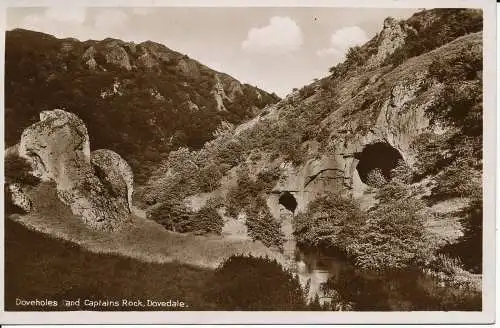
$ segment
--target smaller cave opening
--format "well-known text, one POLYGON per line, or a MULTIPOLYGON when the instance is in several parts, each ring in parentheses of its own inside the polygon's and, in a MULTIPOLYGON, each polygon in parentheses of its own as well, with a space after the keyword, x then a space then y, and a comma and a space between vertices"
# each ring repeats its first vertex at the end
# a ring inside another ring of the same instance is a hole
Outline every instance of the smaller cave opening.
POLYGON ((371 186, 376 186, 377 182, 371 180, 377 179, 377 173, 380 179, 388 181, 392 178, 392 170, 396 168, 398 162, 403 160, 402 154, 397 150, 387 143, 383 142, 378 142, 376 143, 367 145, 361 152, 356 154, 355 158, 359 160, 356 169, 362 182, 371 186))
POLYGON ((295 198, 290 192, 286 191, 282 193, 281 194, 279 198, 279 204, 283 205, 285 208, 293 213, 295 213, 295 211, 297 207, 297 202, 295 198))

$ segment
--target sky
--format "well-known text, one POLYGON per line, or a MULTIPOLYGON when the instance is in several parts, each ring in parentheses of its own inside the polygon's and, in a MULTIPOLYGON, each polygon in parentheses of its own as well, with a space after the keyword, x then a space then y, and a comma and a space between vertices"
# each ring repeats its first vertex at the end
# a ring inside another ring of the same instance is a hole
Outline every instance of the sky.
POLYGON ((22 28, 48 33, 60 38, 71 37, 84 41, 90 39, 99 40, 109 37, 140 43, 149 40, 165 44, 168 48, 185 54, 216 70, 229 74, 242 82, 250 84, 283 97, 294 88, 299 88, 312 82, 314 78, 326 77, 329 68, 342 61, 349 46, 362 45, 382 29, 383 21, 388 16, 401 19, 409 17, 419 9, 395 8, 349 8, 315 7, 288 8, 284 7, 199 7, 195 8, 177 7, 72 7, 12 7, 7 9, 7 29, 22 28))

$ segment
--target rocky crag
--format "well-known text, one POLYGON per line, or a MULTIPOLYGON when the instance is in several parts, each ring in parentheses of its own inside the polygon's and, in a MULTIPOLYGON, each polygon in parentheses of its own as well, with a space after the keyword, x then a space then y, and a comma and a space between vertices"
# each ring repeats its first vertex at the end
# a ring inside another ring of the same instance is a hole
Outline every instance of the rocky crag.
MULTIPOLYGON (((127 221, 131 212, 133 187, 133 173, 126 161, 113 151, 105 149, 90 152, 90 140, 84 122, 74 114, 60 109, 49 111, 40 112, 40 121, 26 128, 23 132, 18 147, 18 155, 28 160, 33 168, 33 174, 43 181, 54 182, 56 187, 59 200, 70 207, 73 214, 79 217, 90 226, 96 229, 109 231, 119 229, 122 223, 127 221)), ((19 203, 20 196, 16 196, 13 203, 19 203)), ((27 206, 22 206, 26 211, 31 209, 27 206)))

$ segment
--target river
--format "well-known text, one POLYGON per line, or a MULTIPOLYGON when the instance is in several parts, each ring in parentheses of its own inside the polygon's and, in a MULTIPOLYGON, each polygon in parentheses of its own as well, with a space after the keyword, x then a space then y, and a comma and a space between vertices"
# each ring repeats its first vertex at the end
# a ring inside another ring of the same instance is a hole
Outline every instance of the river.
POLYGON ((317 297, 320 304, 331 305, 330 309, 365 311, 448 311, 452 310, 471 311, 481 311, 481 292, 460 288, 444 283, 436 278, 425 274, 420 270, 415 268, 392 272, 376 273, 362 272, 340 253, 334 251, 311 247, 297 246, 295 250, 295 264, 294 269, 302 286, 309 288, 308 295, 309 302, 317 297))

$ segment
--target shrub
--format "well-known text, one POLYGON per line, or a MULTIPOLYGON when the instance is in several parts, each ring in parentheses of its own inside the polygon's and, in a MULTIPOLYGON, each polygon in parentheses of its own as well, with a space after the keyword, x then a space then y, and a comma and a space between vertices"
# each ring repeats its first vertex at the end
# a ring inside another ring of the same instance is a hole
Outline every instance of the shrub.
POLYGON ((443 253, 439 253, 432 262, 427 266, 436 272, 442 272, 448 275, 453 276, 462 269, 462 264, 460 259, 451 257, 443 253))
POLYGON ((234 255, 230 257, 216 269, 214 276, 209 285, 212 288, 206 294, 206 299, 213 303, 218 305, 216 307, 224 310, 243 310, 247 311, 270 310, 305 310, 306 306, 305 296, 304 296, 297 277, 295 277, 274 260, 241 255, 234 255))
POLYGON ((220 181, 223 175, 220 165, 210 162, 200 170, 199 174, 197 177, 199 187, 202 192, 210 192, 216 189, 220 186, 220 181))
POLYGON ((217 209, 217 205, 214 206, 211 202, 206 202, 208 203, 204 206, 197 212, 193 215, 192 220, 193 222, 191 227, 194 232, 201 233, 212 233, 221 234, 224 221, 222 217, 218 214, 217 209))
POLYGON ((463 235, 458 239, 456 243, 445 246, 441 251, 448 255, 460 259, 465 269, 475 273, 482 273, 483 245, 483 219, 482 196, 481 188, 479 185, 475 191, 471 191, 469 205, 457 213, 462 219, 460 221, 462 228, 463 235))
POLYGON ((284 233, 282 232, 280 224, 274 218, 270 212, 264 199, 260 196, 256 199, 254 199, 255 205, 245 209, 247 215, 246 224, 248 228, 248 235, 254 240, 258 240, 268 247, 278 247, 281 251, 284 241, 284 233))
POLYGON ((180 200, 171 199, 163 202, 159 205, 154 207, 147 212, 147 217, 161 224, 168 230, 176 232, 186 232, 193 231, 193 212, 188 209, 180 200))
POLYGON ((297 214, 294 218, 294 233, 298 243, 307 245, 337 248, 344 250, 346 238, 351 225, 357 225, 362 218, 362 214, 358 207, 350 200, 346 199, 334 194, 327 194, 310 203, 306 212, 297 214))
POLYGON ((171 199, 163 202, 159 205, 155 206, 147 212, 147 217, 161 224, 168 230, 181 233, 192 232, 199 234, 214 233, 221 234, 224 221, 217 212, 217 207, 221 205, 209 199, 206 205, 201 208, 198 212, 194 212, 187 208, 183 202, 172 197, 171 199))
POLYGON ((455 57, 451 59, 439 57, 435 58, 429 67, 429 76, 443 83, 448 83, 454 81, 461 81, 474 80, 478 78, 478 72, 483 71, 483 64, 481 51, 470 49, 464 49, 455 57))
POLYGON ((315 93, 315 89, 313 85, 307 85, 305 86, 299 90, 299 94, 301 97, 301 98, 305 99, 310 97, 315 93))
POLYGON ((366 184, 373 187, 377 188, 381 187, 387 183, 387 181, 383 174, 381 169, 380 168, 376 168, 372 170, 367 174, 367 179, 366 184))
POLYGON ((346 248, 348 254, 354 259, 356 266, 366 270, 373 270, 380 271, 405 268, 423 262, 428 255, 425 238, 425 230, 423 224, 423 218, 419 211, 424 207, 420 200, 406 199, 383 204, 369 214, 364 224, 359 227, 356 236, 350 236, 349 243, 346 248))

